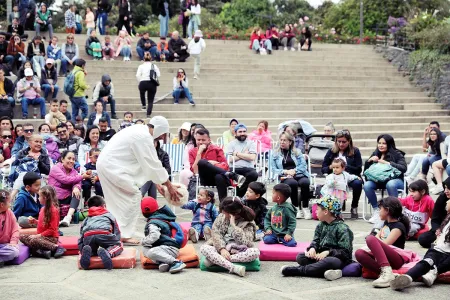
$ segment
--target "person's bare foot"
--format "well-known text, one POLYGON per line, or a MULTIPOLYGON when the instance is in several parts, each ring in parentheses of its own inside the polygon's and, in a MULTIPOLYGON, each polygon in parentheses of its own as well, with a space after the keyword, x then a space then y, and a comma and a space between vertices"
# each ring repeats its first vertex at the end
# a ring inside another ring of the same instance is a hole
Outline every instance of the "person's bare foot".
POLYGON ((140 241, 136 239, 132 238, 122 238, 121 241, 125 244, 130 245, 128 246, 139 245, 140 243, 140 241))

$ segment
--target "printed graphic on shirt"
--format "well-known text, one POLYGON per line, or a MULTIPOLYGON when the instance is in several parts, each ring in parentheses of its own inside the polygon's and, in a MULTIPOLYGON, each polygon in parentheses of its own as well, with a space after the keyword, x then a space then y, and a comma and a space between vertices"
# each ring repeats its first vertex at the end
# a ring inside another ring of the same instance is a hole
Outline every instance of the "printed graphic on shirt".
POLYGON ((420 224, 425 225, 425 220, 428 220, 428 213, 424 212, 414 212, 406 208, 403 208, 403 214, 407 216, 412 223, 416 223, 420 224))
POLYGON ((386 225, 384 225, 380 232, 380 236, 381 240, 385 240, 389 235, 391 231, 389 227, 386 225))
POLYGON ((272 212, 271 217, 271 221, 272 227, 277 228, 282 228, 283 226, 283 213, 280 211, 276 212, 272 212))

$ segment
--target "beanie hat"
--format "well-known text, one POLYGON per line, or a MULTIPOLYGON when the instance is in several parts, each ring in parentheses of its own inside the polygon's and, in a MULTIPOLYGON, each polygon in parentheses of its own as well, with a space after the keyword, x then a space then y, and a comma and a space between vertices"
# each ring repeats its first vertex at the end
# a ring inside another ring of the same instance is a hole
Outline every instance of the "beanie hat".
POLYGON ((247 127, 242 123, 240 123, 236 125, 234 129, 235 132, 239 131, 238 130, 243 128, 243 129, 247 130, 247 127))
POLYGON ((144 197, 141 201, 141 210, 143 214, 150 213, 150 214, 153 213, 159 209, 159 207, 157 201, 152 197, 144 197))
POLYGON ((335 216, 337 217, 341 215, 341 204, 339 199, 334 196, 330 195, 326 195, 326 196, 316 200, 315 203, 321 206, 325 209, 329 211, 335 216))

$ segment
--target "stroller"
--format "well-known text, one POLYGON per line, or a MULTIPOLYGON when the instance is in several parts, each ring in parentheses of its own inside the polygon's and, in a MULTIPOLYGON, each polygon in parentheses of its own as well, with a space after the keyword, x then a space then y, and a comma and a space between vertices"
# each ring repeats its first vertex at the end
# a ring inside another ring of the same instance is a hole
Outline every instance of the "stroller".
POLYGON ((318 134, 316 135, 311 135, 306 138, 307 150, 308 155, 310 160, 311 168, 311 172, 317 174, 318 177, 325 177, 321 170, 324 158, 327 152, 333 147, 335 139, 335 135, 328 135, 318 134), (331 140, 325 139, 326 138, 331 138, 331 140))
POLYGON ((315 128, 308 122, 300 119, 298 120, 294 120, 286 121, 278 125, 278 137, 285 131, 286 127, 290 127, 295 133, 295 147, 305 153, 306 147, 306 141, 309 136, 316 132, 315 128))

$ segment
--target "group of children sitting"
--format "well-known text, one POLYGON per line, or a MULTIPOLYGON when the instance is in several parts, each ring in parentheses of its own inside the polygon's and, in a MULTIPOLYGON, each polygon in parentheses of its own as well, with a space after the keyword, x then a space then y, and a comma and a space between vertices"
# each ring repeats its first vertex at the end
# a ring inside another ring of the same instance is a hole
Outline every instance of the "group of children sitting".
MULTIPOLYGON (((235 263, 251 262, 258 258, 260 253, 253 243, 261 238, 265 244, 282 244, 289 247, 295 247, 296 209, 288 200, 291 195, 290 186, 281 183, 274 186, 272 193, 273 207, 267 209, 267 200, 262 197, 267 191, 262 183, 254 182, 249 185, 245 198, 227 197, 219 204, 220 213, 214 205, 214 193, 207 189, 200 189, 198 199, 190 201, 181 207, 194 212, 188 239, 195 243, 201 238, 207 240, 200 250, 204 257, 205 266, 218 265, 239 276, 245 276, 246 267, 235 263)), ((355 258, 367 272, 373 272, 377 278, 373 283, 374 287, 391 287, 398 290, 404 289, 420 277, 427 286, 432 286, 439 274, 450 271, 450 214, 444 219, 436 233, 437 237, 434 247, 429 249, 422 260, 413 252, 405 249, 405 242, 413 237, 419 228, 426 224, 433 208, 429 199, 427 183, 420 180, 410 185, 410 195, 406 198, 387 197, 379 201, 380 218, 384 223, 379 231, 375 230, 365 238, 367 246, 355 251, 355 258), (417 263, 403 275, 397 276, 392 272, 411 262, 417 263), (425 218, 417 223, 418 216, 425 218)), ((347 224, 342 220, 341 199, 329 194, 315 201, 319 223, 316 227, 313 240, 307 250, 297 255, 297 266, 282 266, 281 273, 285 276, 299 276, 324 278, 334 281, 342 276, 342 269, 352 262, 353 244, 353 233, 347 224)), ((43 205, 36 220, 29 223, 37 223, 37 235, 19 235, 19 225, 14 214, 10 209, 11 199, 8 191, 0 190, 0 266, 18 256, 18 240, 30 247, 33 256, 60 258, 66 250, 58 244, 59 209, 55 191, 52 186, 44 186, 38 190, 40 204, 43 205)), ((178 273, 186 267, 185 263, 177 259, 180 249, 188 242, 172 210, 166 205, 160 207, 153 197, 144 197, 141 203, 142 214, 147 220, 142 243, 144 256, 159 264, 159 270, 163 272, 178 273)), ((99 196, 93 196, 88 201, 88 215, 82 224, 78 244, 81 256, 80 264, 83 269, 88 269, 93 255, 100 257, 106 269, 112 269, 112 259, 123 251, 119 228, 115 219, 106 209, 105 200, 99 196)), ((446 213, 450 213, 450 199, 445 206, 446 213)), ((447 185, 445 191, 450 195, 447 185)), ((29 190, 37 188, 32 185, 29 190)))

